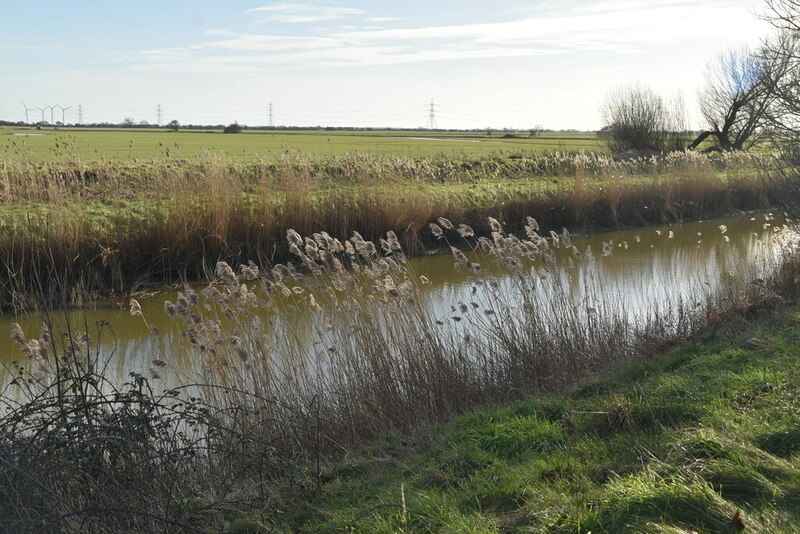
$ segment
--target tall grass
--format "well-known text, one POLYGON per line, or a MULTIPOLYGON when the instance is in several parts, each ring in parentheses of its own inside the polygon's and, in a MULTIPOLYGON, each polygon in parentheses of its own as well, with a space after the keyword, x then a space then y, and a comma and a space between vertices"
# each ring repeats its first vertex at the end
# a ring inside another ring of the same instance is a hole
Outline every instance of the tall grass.
MULTIPOLYGON (((278 264, 256 286, 245 282, 260 277, 254 266, 242 266, 238 275, 225 262, 217 265, 218 282, 198 294, 191 291, 165 307, 178 320, 202 380, 277 401, 252 408, 269 414, 260 427, 266 438, 292 436, 285 446, 294 454, 311 455, 336 449, 386 431, 405 431, 453 416, 475 406, 503 402, 558 388, 576 379, 649 354, 675 338, 689 336, 725 314, 769 303, 776 297, 772 291, 748 282, 765 274, 741 269, 744 279, 730 280, 712 293, 699 280, 689 302, 662 287, 660 303, 631 312, 631 300, 596 275, 593 252, 576 249, 569 233, 542 235, 536 220, 528 218, 523 239, 508 233, 496 219, 489 219, 490 236, 480 236, 468 225, 455 226, 443 217, 429 227, 444 244, 467 244, 481 260, 452 246, 455 268, 471 273, 471 298, 456 302, 429 302, 425 276, 409 269, 398 238, 393 232, 374 244, 357 234, 343 243, 323 232, 304 238, 290 229, 287 242, 300 265, 278 264), (302 309, 309 328, 297 329, 296 317, 302 309), (278 312, 268 322, 261 319, 260 307, 278 312), (506 273, 500 278, 483 275, 486 271, 506 273)), ((232 395, 214 401, 248 405, 251 398, 232 395)))
POLYGON ((409 158, 355 154, 316 160, 290 152, 279 160, 242 163, 211 154, 195 160, 153 160, 124 164, 110 160, 88 166, 80 162, 2 164, 0 187, 0 305, 6 308, 35 307, 37 293, 59 303, 79 302, 102 294, 131 292, 142 285, 204 279, 220 259, 236 265, 252 258, 262 263, 283 261, 291 256, 282 237, 290 227, 305 235, 324 230, 341 238, 359 230, 371 241, 394 229, 403 248, 410 254, 436 244, 420 232, 439 214, 488 231, 484 221, 489 214, 513 225, 528 213, 537 213, 542 226, 549 229, 630 226, 712 216, 738 209, 762 208, 780 202, 786 190, 779 179, 772 180, 775 162, 766 156, 677 154, 620 161, 596 154, 555 154, 484 158, 409 158))

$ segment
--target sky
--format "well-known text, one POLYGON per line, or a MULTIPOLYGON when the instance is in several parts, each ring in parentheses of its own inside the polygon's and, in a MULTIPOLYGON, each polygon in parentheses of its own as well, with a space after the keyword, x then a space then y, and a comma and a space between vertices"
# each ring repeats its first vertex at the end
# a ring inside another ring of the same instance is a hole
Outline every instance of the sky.
POLYGON ((602 126, 599 108, 609 91, 629 83, 648 85, 668 99, 680 94, 685 99, 693 128, 701 128, 695 96, 703 81, 705 65, 722 51, 733 47, 756 46, 771 30, 757 15, 763 3, 752 0, 529 0, 340 0, 277 1, 221 0, 0 0, 0 120, 24 121, 26 106, 31 121, 46 117, 61 121, 77 123, 79 105, 85 122, 157 121, 160 106, 162 125, 174 119, 181 123, 270 125, 270 102, 273 125, 304 126, 427 127, 433 114, 437 128, 543 128, 593 130, 602 126))

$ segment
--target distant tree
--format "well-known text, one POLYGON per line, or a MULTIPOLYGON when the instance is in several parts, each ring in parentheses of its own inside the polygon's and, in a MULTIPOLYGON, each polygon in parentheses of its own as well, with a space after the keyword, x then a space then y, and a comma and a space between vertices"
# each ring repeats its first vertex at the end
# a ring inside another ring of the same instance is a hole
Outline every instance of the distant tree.
POLYGON ((179 122, 176 120, 171 120, 166 126, 172 130, 177 132, 179 130, 180 126, 179 122))
POLYGON ((241 133, 242 129, 242 127, 236 122, 230 124, 224 128, 223 132, 227 134, 231 133, 235 133, 236 134, 241 133))
POLYGON ((677 97, 668 103, 650 88, 642 85, 633 84, 617 88, 608 95, 600 110, 604 124, 600 135, 611 150, 618 153, 629 152, 647 153, 680 150, 684 148, 688 129, 685 109, 682 98, 677 97))
POLYGON ((121 126, 124 127, 131 127, 135 126, 135 121, 133 118, 127 117, 122 121, 121 126))
POLYGON ((138 126, 141 127, 149 127, 150 125, 150 123, 146 120, 141 120, 138 122, 138 126))
POLYGON ((529 138, 533 138, 537 137, 543 132, 543 128, 542 126, 537 124, 534 128, 530 129, 529 134, 529 138))

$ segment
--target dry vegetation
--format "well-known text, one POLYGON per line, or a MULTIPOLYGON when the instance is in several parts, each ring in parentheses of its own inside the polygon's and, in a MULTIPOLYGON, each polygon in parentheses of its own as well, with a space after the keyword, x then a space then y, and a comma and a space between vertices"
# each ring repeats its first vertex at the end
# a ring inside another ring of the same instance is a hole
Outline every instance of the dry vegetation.
POLYGON ((403 248, 412 254, 434 243, 419 232, 439 214, 487 230, 484 221, 489 214, 512 225, 534 212, 545 229, 609 228, 708 217, 739 209, 765 207, 785 197, 773 158, 745 154, 703 155, 679 152, 659 157, 618 160, 597 154, 555 154, 483 158, 410 158, 356 154, 312 160, 290 153, 278 161, 239 163, 212 154, 192 161, 155 160, 125 164, 109 160, 88 166, 80 163, 5 163, 0 170, 0 302, 6 308, 27 308, 42 300, 70 305, 98 295, 129 292, 144 284, 166 284, 207 278, 217 260, 238 264, 253 258, 262 264, 283 261, 290 256, 282 236, 290 227, 305 235, 324 230, 341 239, 357 230, 372 240, 394 229, 403 248))
MULTIPOLYGON (((279 263, 256 288, 244 282, 260 278, 256 266, 241 266, 239 276, 224 262, 216 266, 220 283, 211 285, 199 295, 189 292, 164 308, 179 321, 204 380, 249 393, 241 398, 228 393, 216 402, 248 407, 255 398, 272 400, 252 407, 268 417, 257 422, 268 443, 281 436, 292 436, 287 450, 309 456, 388 431, 407 431, 432 422, 444 420, 474 406, 504 402, 559 388, 579 378, 646 355, 673 339, 691 335, 729 312, 765 304, 777 295, 759 285, 754 292, 747 287, 756 274, 745 269, 717 294, 710 294, 699 281, 690 303, 665 291, 662 303, 631 315, 619 290, 606 284, 593 269, 596 259, 591 250, 577 250, 567 231, 541 236, 538 221, 528 217, 523 239, 507 233, 496 219, 489 218, 490 236, 478 236, 470 226, 440 218, 430 225, 432 235, 451 247, 456 268, 472 274, 472 298, 458 302, 431 303, 426 300, 424 274, 416 274, 408 266, 394 231, 378 242, 367 241, 358 233, 343 243, 324 232, 303 238, 291 229, 288 234, 289 247, 302 267, 279 263), (292 319, 301 310, 309 310, 310 337, 301 337, 292 319), (585 268, 578 283, 563 274, 579 263, 585 268), (260 307, 275 312, 269 322, 261 320, 260 307), (483 274, 487 271, 505 273, 501 279, 483 274), (474 249, 477 257, 464 255, 461 248, 474 249)), ((612 254, 613 245, 606 243, 602 255, 612 254)))

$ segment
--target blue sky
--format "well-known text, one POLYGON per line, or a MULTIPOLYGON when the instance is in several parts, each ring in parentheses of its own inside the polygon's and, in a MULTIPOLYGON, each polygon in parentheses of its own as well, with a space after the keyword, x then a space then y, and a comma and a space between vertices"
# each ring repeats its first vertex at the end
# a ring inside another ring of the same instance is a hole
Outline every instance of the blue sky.
POLYGON ((0 119, 23 120, 23 101, 28 107, 71 106, 65 116, 68 123, 77 121, 77 105, 84 107, 84 121, 156 120, 157 105, 163 108, 162 122, 267 124, 269 101, 273 103, 275 125, 425 126, 429 102, 434 101, 438 126, 451 128, 532 127, 593 129, 600 126, 599 106, 607 92, 621 83, 647 83, 667 97, 681 92, 697 125, 695 98, 707 61, 726 48, 757 44, 770 28, 755 16, 762 4, 751 0, 572 0, 510 1, 506 0, 356 1, 122 0, 24 1, 0 0, 0 119))

